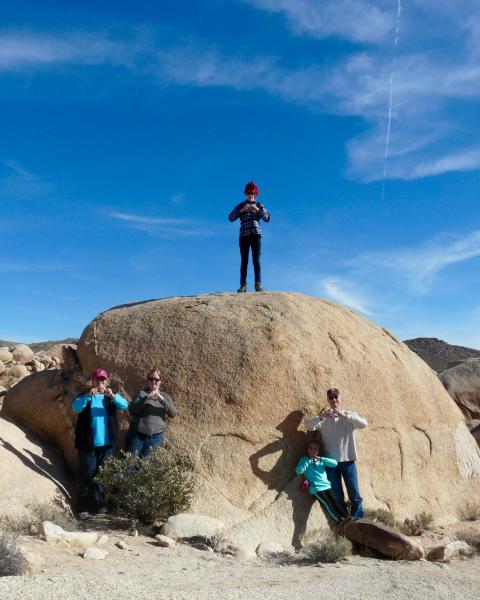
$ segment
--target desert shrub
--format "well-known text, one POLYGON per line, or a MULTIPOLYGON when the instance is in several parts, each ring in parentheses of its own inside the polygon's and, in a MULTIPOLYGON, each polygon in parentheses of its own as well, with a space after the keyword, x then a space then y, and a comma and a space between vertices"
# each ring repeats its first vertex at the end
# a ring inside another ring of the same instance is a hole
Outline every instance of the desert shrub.
POLYGON ((20 550, 16 538, 10 534, 4 533, 0 533, 0 576, 11 576, 20 575, 26 572, 27 568, 27 562, 20 550))
POLYGON ((314 563, 322 562, 327 563, 336 562, 347 557, 352 551, 352 545, 345 537, 329 535, 330 536, 320 541, 309 544, 302 549, 299 554, 299 559, 314 563))
POLYGON ((0 522, 4 530, 11 532, 26 534, 37 533, 43 521, 51 521, 67 530, 71 529, 75 529, 76 523, 74 516, 53 501, 48 502, 33 502, 27 505, 27 511, 23 515, 15 516, 4 516, 0 517, 0 522))
POLYGON ((459 518, 464 521, 474 521, 480 519, 480 501, 476 500, 471 500, 466 502, 459 510, 459 518))
POLYGON ((456 534, 456 539, 464 541, 472 547, 476 549, 477 552, 480 552, 480 531, 471 529, 467 530, 461 531, 456 534))
POLYGON ((393 528, 398 527, 398 523, 395 518, 394 514, 390 511, 385 509, 366 509, 364 512, 364 518, 371 521, 375 522, 379 522, 385 525, 393 528))
POLYGON ((190 507, 193 494, 193 484, 190 466, 173 457, 164 448, 156 448, 146 461, 135 455, 128 453, 122 453, 120 457, 110 457, 100 469, 97 479, 104 489, 107 502, 113 513, 120 517, 125 517, 131 521, 150 524, 157 520, 165 519, 174 514, 185 511, 190 507))
POLYGON ((419 522, 422 529, 426 530, 430 530, 433 528, 434 520, 433 515, 430 513, 422 512, 417 515, 416 515, 415 519, 419 522))

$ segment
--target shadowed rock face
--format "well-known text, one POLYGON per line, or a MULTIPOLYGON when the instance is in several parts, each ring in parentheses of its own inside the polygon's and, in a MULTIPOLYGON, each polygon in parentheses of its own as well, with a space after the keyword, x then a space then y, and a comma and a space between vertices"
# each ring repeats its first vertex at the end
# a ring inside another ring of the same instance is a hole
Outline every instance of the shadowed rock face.
POLYGON ((480 444, 480 359, 471 358, 456 366, 446 370, 438 375, 445 388, 457 404, 464 415, 468 425, 475 438, 480 444))
MULTIPOLYGON (((463 421, 462 415, 428 366, 395 337, 350 310, 319 299, 290 293, 264 293, 173 298, 116 308, 101 314, 84 331, 78 345, 78 357, 85 374, 100 366, 107 369, 126 396, 132 397, 144 384, 148 371, 157 367, 163 375, 163 388, 173 397, 179 415, 169 423, 166 440, 172 451, 189 455, 194 462, 198 485, 194 511, 219 518, 232 528, 234 539, 250 553, 260 541, 272 540, 284 545, 297 542, 305 532, 308 517, 309 531, 326 524, 323 515, 307 493, 299 492, 293 467, 306 448, 303 417, 317 414, 326 402, 325 391, 332 386, 342 389, 345 407, 356 411, 369 420, 369 427, 357 433, 361 487, 367 506, 389 508, 401 519, 423 511, 451 519, 465 496, 479 491, 480 454, 463 421)), ((64 394, 63 400, 68 406, 69 396, 64 394)))

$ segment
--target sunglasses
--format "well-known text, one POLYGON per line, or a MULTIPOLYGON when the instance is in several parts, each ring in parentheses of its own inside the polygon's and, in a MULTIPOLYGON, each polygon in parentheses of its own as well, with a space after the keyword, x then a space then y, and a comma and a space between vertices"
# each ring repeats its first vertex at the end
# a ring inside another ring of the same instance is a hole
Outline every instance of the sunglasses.
POLYGON ((337 395, 331 395, 327 397, 330 399, 338 399, 339 396, 337 395))
POLYGON ((149 376, 148 381, 154 382, 158 382, 162 381, 158 378, 150 377, 149 376))

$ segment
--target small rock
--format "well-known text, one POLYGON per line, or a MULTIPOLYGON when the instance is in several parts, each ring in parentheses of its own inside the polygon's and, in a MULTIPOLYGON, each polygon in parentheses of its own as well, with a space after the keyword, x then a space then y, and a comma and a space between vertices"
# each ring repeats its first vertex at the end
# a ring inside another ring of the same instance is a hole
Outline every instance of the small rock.
POLYGON ((283 547, 279 544, 275 542, 270 541, 264 542, 259 544, 256 549, 256 553, 258 557, 263 558, 268 558, 273 555, 281 553, 284 551, 283 547))
POLYGON ((11 378, 11 379, 18 380, 22 379, 28 375, 29 371, 25 365, 17 364, 18 365, 13 365, 7 369, 5 375, 11 378))
POLYGON ((138 530, 134 529, 129 531, 129 535, 133 537, 138 537, 138 530))
POLYGON ((83 555, 84 560, 85 559, 92 560, 100 560, 105 559, 107 555, 108 557, 108 553, 106 550, 98 548, 92 547, 86 550, 83 555))
POLYGON ((464 541, 462 540, 456 540, 454 541, 447 541, 443 544, 435 547, 430 550, 427 555, 427 560, 435 562, 447 560, 461 556, 470 556, 474 554, 475 550, 464 541))
POLYGON ((184 513, 180 513, 169 518, 161 529, 161 534, 166 535, 176 540, 192 538, 199 536, 206 539, 209 539, 214 537, 225 529, 225 524, 221 521, 212 517, 198 514, 184 513))
POLYGON ((155 539, 160 546, 165 547, 172 547, 176 545, 176 541, 168 536, 160 534, 157 534, 154 539, 155 539))
POLYGON ((116 545, 119 549, 126 550, 128 549, 128 545, 124 541, 120 541, 116 543, 116 545))
POLYGON ((105 545, 107 544, 109 540, 109 536, 105 534, 104 534, 98 539, 97 544, 98 545, 105 545))
POLYGON ((61 527, 50 521, 45 521, 41 523, 40 532, 41 536, 48 542, 57 541, 61 541, 69 543, 77 543, 86 548, 97 542, 98 536, 95 532, 72 532, 66 531, 61 527))

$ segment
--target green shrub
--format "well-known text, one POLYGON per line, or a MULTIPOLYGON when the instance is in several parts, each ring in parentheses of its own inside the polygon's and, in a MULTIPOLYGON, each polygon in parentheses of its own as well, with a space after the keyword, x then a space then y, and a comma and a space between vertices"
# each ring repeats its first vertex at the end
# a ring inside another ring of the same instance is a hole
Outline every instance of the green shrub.
POLYGON ((364 512, 364 518, 371 521, 375 522, 379 522, 389 527, 395 528, 398 527, 398 523, 394 515, 391 511, 384 509, 366 509, 364 512))
POLYGON ((320 562, 327 563, 336 562, 349 556, 352 550, 352 544, 345 538, 340 536, 338 537, 332 535, 321 541, 309 544, 302 549, 299 557, 309 562, 316 563, 320 562))
POLYGON ((120 457, 109 458, 100 469, 97 479, 104 489, 107 502, 113 513, 120 517, 124 517, 132 521, 148 524, 152 523, 156 520, 163 520, 174 514, 188 510, 191 505, 193 493, 193 484, 190 466, 172 456, 169 452, 162 448, 156 448, 146 461, 135 455, 128 453, 122 453, 120 457))
POLYGON ((0 522, 2 526, 6 531, 25 534, 37 533, 43 521, 51 521, 67 530, 75 529, 76 522, 73 516, 55 502, 33 502, 27 505, 27 512, 22 515, 16 516, 0 516, 0 522))
POLYGON ((4 533, 0 533, 0 576, 10 576, 21 575, 25 573, 27 569, 27 562, 20 550, 16 538, 11 535, 4 533))
POLYGON ((421 512, 420 514, 416 515, 416 519, 420 524, 422 528, 423 529, 427 530, 431 530, 433 527, 434 521, 433 516, 431 513, 421 512))

